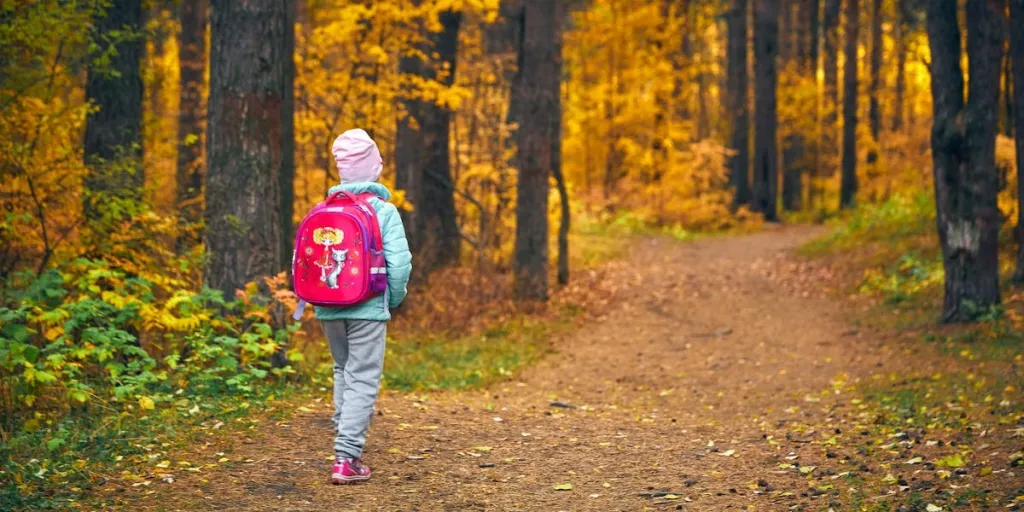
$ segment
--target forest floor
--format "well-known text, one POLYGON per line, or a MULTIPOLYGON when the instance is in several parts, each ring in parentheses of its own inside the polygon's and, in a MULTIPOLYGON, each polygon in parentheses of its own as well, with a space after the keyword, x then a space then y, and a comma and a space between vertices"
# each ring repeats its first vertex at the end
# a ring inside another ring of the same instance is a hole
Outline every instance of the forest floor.
POLYGON ((1020 361, 979 361, 945 352, 911 334, 865 321, 866 307, 823 286, 837 280, 828 266, 794 256, 794 249, 821 231, 816 227, 783 227, 745 236, 707 238, 686 244, 652 237, 634 249, 630 259, 609 264, 607 278, 618 284, 608 310, 551 343, 555 351, 511 380, 481 390, 382 394, 364 458, 375 472, 371 482, 353 486, 330 486, 331 406, 328 394, 295 398, 293 416, 267 419, 254 429, 191 448, 168 461, 175 477, 141 485, 110 481, 101 492, 112 509, 143 511, 206 510, 296 511, 529 510, 889 510, 1012 509, 1024 503, 1024 468, 1017 457, 1024 446, 1019 411, 1020 361))

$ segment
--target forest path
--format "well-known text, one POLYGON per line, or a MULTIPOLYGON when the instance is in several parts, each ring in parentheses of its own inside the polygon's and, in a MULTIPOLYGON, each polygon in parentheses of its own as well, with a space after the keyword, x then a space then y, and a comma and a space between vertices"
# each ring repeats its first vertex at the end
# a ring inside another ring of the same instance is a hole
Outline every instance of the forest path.
MULTIPOLYGON (((813 292, 814 281, 789 253, 819 230, 807 227, 783 227, 747 236, 709 238, 687 244, 652 238, 637 246, 633 259, 611 265, 608 277, 621 283, 616 303, 606 315, 555 342, 555 352, 511 381, 478 392, 447 392, 418 395, 387 393, 380 400, 364 458, 375 471, 369 484, 329 486, 331 437, 328 396, 285 424, 267 422, 228 453, 233 463, 189 475, 129 502, 130 510, 644 510, 715 510, 753 506, 760 510, 783 510, 802 502, 814 510, 828 509, 828 496, 808 491, 807 477, 796 471, 779 471, 783 456, 802 445, 785 442, 787 422, 811 423, 829 413, 811 402, 843 372, 852 379, 899 363, 878 337, 851 329, 837 303, 813 292), (555 399, 578 408, 550 406, 555 399), (767 435, 788 444, 782 450, 767 435), (572 490, 556 490, 561 484, 572 484, 572 490)), ((801 461, 826 455, 821 445, 807 445, 801 461)), ((212 446, 202 456, 216 461, 212 446)))

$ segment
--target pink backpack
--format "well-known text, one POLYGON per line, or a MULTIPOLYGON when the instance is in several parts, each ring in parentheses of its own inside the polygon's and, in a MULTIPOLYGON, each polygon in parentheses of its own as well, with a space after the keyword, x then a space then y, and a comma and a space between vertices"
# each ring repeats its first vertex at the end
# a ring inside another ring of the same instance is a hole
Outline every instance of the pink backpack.
POLYGON ((300 299, 299 308, 293 316, 296 320, 300 318, 306 303, 327 307, 345 307, 355 305, 384 293, 387 287, 386 264, 383 252, 382 239, 376 212, 366 199, 376 196, 371 193, 357 195, 341 190, 314 207, 299 225, 296 235, 292 266, 293 281, 295 294, 300 299))

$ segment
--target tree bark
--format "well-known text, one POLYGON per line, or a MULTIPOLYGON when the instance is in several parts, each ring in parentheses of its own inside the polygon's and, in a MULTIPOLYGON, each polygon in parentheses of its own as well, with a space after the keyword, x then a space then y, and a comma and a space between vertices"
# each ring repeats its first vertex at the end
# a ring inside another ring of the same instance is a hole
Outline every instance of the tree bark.
POLYGON ((825 0, 823 12, 823 31, 822 52, 824 83, 824 94, 822 124, 822 155, 826 155, 823 159, 823 164, 828 169, 822 169, 824 175, 831 177, 835 175, 836 158, 839 154, 838 119, 839 107, 838 62, 839 43, 838 32, 841 4, 841 0, 825 0))
POLYGON ((560 88, 560 57, 558 53, 557 4, 549 0, 524 0, 524 35, 521 48, 521 66, 514 84, 513 94, 519 98, 520 126, 517 131, 519 158, 519 178, 517 188, 515 258, 514 264, 515 296, 517 300, 546 300, 548 296, 548 200, 549 180, 562 113, 558 112, 560 88))
POLYGON ((943 254, 945 274, 945 293, 942 318, 943 322, 968 322, 1000 302, 997 247, 1000 216, 996 201, 998 178, 994 163, 1000 61, 1002 50, 1002 13, 997 3, 986 0, 967 0, 967 51, 969 63, 970 93, 965 106, 961 57, 960 29, 957 23, 957 0, 931 0, 927 13, 927 29, 932 59, 930 68, 934 118, 931 137, 936 201, 936 222, 943 254))
POLYGON ((778 158, 777 151, 777 73, 779 0, 755 0, 755 26, 754 30, 755 42, 755 149, 753 179, 753 209, 763 214, 767 221, 777 221, 778 158))
MULTIPOLYGON (((807 170, 807 145, 805 135, 795 128, 790 131, 783 149, 783 185, 782 194, 783 208, 788 211, 796 211, 800 209, 803 195, 802 186, 803 176, 807 170)), ((791 81, 793 87, 802 87, 805 79, 813 80, 814 67, 810 55, 810 29, 812 14, 809 10, 811 2, 795 1, 795 16, 791 26, 793 42, 791 53, 786 61, 801 79, 791 81)), ((802 111, 812 106, 801 101, 796 107, 802 111)), ((789 14, 792 9, 786 8, 784 12, 789 14)))
MULTIPOLYGON (((183 0, 181 7, 179 45, 179 67, 180 71, 178 141, 176 176, 178 213, 182 223, 191 224, 200 221, 202 214, 203 158, 206 105, 204 99, 206 64, 206 32, 208 24, 208 0, 183 0)), ((178 249, 186 249, 200 240, 180 239, 178 249)))
POLYGON ((1002 123, 1002 134, 1007 137, 1013 137, 1015 132, 1013 89, 1014 85, 1012 50, 1004 57, 1003 76, 1003 106, 1001 118, 1002 123))
POLYGON ((282 148, 281 167, 279 176, 281 240, 280 270, 285 271, 290 269, 294 245, 295 227, 294 221, 295 179, 295 127, 294 123, 295 101, 295 91, 294 82, 296 74, 295 61, 295 29, 297 13, 297 6, 294 2, 286 1, 286 11, 287 17, 285 23, 284 73, 283 96, 281 115, 282 131, 282 148))
POLYGON ((902 130, 904 122, 906 83, 907 43, 909 28, 909 23, 906 16, 906 8, 901 5, 900 10, 901 21, 897 24, 896 47, 897 59, 896 80, 894 94, 892 117, 892 131, 897 132, 902 130))
MULTIPOLYGON (((421 210, 420 220, 424 243, 422 256, 427 268, 435 268, 458 263, 461 243, 454 201, 455 187, 452 178, 449 142, 452 111, 447 107, 431 102, 424 105, 423 119, 426 156, 423 168, 426 172, 422 184, 422 200, 418 206, 421 210)), ((462 18, 462 13, 449 11, 440 15, 442 30, 430 39, 443 73, 439 81, 443 87, 451 87, 455 79, 459 29, 462 18)), ((441 74, 434 70, 435 79, 441 74)))
POLYGON ((750 161, 749 148, 750 120, 748 106, 748 91, 749 87, 747 72, 748 63, 747 50, 748 0, 731 0, 728 19, 727 68, 728 114, 732 119, 730 146, 736 153, 730 158, 730 178, 734 191, 734 206, 747 205, 750 201, 749 169, 750 161))
POLYGON ((858 65, 858 0, 847 0, 846 21, 846 35, 844 77, 843 118, 844 116, 843 129, 842 169, 840 196, 840 208, 848 208, 854 205, 858 187, 856 168, 857 87, 858 83, 857 77, 858 65))
MULTIPOLYGON (((552 143, 552 158, 551 167, 560 200, 560 221, 558 237, 557 282, 561 287, 567 285, 570 279, 569 248, 569 233, 571 225, 571 211, 567 186, 562 169, 562 135, 563 131, 561 86, 560 82, 556 85, 555 104, 556 119, 553 123, 554 133, 552 143)), ((556 36, 553 41, 554 46, 553 55, 556 61, 555 70, 557 76, 561 76, 563 70, 562 61, 563 35, 568 21, 569 9, 563 2, 557 2, 557 15, 556 36)))
MULTIPOLYGON (((396 183, 399 188, 405 190, 415 209, 406 215, 411 234, 410 241, 417 256, 424 268, 430 270, 458 262, 461 242, 454 203, 455 186, 452 179, 449 142, 452 110, 431 101, 409 96, 404 102, 408 115, 399 121, 396 146, 396 163, 399 168, 396 183)), ((437 54, 436 62, 424 62, 417 56, 403 56, 400 61, 400 72, 439 82, 442 87, 450 87, 454 81, 459 29, 462 16, 459 12, 446 11, 439 15, 442 31, 429 34, 420 50, 427 55, 437 54)))
POLYGON ((283 151, 285 129, 283 119, 289 60, 287 27, 289 18, 287 0, 251 0, 244 2, 229 0, 212 0, 209 112, 207 126, 208 166, 204 216, 206 225, 205 240, 209 258, 206 280, 209 286, 222 291, 227 298, 232 298, 235 291, 254 279, 275 274, 281 267, 280 174, 284 160, 283 151))
MULTIPOLYGON (((1024 207, 1024 155, 1024 30, 1010 30, 1010 45, 1013 92, 1013 123, 1015 127, 1015 139, 1017 172, 1018 214, 1017 224, 1018 246, 1016 262, 1016 267, 1013 278, 1014 282, 1018 284, 1024 283, 1024 207)), ((1019 27, 1024 25, 1024 0, 1010 0, 1011 26, 1019 27)))
POLYGON ((880 140, 881 118, 879 98, 881 79, 883 21, 882 12, 883 4, 882 0, 873 0, 872 21, 870 67, 871 76, 869 90, 869 122, 873 145, 866 160, 869 166, 877 163, 880 140))
POLYGON ((141 26, 142 14, 141 0, 113 0, 103 15, 94 21, 95 36, 99 40, 109 36, 117 43, 106 66, 90 59, 87 71, 86 96, 98 109, 86 121, 84 144, 84 162, 89 169, 84 185, 83 212, 94 229, 104 229, 96 222, 123 220, 143 198, 141 193, 144 182, 142 163, 142 145, 143 85, 140 69, 144 48, 141 26))

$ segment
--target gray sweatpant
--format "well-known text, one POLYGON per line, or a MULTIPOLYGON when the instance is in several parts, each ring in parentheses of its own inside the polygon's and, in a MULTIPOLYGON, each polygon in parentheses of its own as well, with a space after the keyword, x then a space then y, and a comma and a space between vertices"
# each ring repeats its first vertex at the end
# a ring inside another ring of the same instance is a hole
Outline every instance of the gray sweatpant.
POLYGON ((329 320, 320 322, 327 338, 334 361, 334 395, 335 412, 333 417, 336 428, 334 447, 337 456, 347 458, 359 458, 362 454, 379 389, 385 350, 386 322, 358 320, 329 320))

